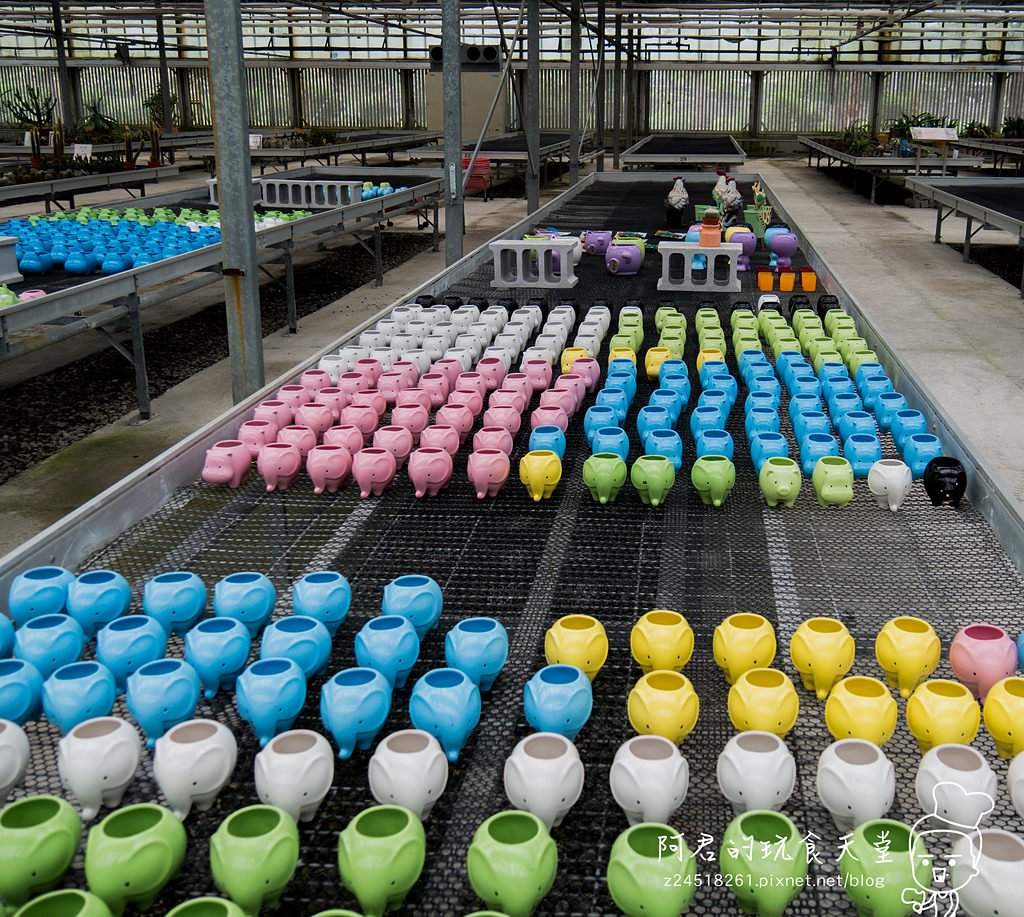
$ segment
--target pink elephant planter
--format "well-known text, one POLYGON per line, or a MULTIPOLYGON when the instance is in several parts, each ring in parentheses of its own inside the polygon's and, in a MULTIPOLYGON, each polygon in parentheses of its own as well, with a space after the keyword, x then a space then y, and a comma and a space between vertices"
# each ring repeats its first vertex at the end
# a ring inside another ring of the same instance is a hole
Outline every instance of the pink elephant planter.
POLYGON ((563 389, 551 388, 541 393, 540 398, 540 408, 555 407, 560 408, 565 414, 568 419, 575 413, 577 405, 576 394, 570 389, 563 389))
POLYGON ((464 440, 473 427, 475 419, 470 409, 464 405, 447 403, 436 411, 435 418, 436 423, 454 427, 459 433, 460 441, 464 440))
POLYGON ((388 372, 382 373, 377 382, 376 389, 389 406, 396 403, 398 393, 401 391, 411 387, 408 383, 407 377, 402 372, 388 372))
POLYGON ((266 491, 285 490, 294 481, 302 467, 302 456, 298 447, 292 443, 275 442, 262 447, 257 459, 257 470, 266 483, 266 491))
POLYGON ((506 375, 506 370, 505 365, 502 360, 496 357, 484 357, 477 363, 476 370, 483 379, 486 387, 488 391, 494 391, 500 387, 506 375))
POLYGON ((319 402, 310 402, 299 407, 295 415, 295 424, 308 427, 315 433, 318 440, 333 425, 336 418, 329 405, 319 402))
POLYGON ((412 432, 407 427, 396 425, 389 425, 377 429, 373 436, 373 447, 386 449, 394 455, 398 470, 403 467, 414 447, 414 440, 412 432))
POLYGON ((521 427, 522 420, 520 412, 512 405, 493 405, 484 413, 483 420, 484 427, 501 427, 514 436, 521 427))
POLYGON ((379 420, 387 410, 388 402, 386 395, 377 389, 360 389, 351 395, 350 400, 350 405, 363 406, 368 405, 374 409, 379 420))
POLYGON ((371 387, 375 387, 384 370, 380 360, 373 358, 365 358, 357 361, 354 367, 354 371, 363 373, 367 378, 371 387))
POLYGON ((345 485, 349 480, 352 462, 351 455, 345 447, 334 445, 318 445, 311 452, 306 461, 306 470, 314 485, 314 493, 321 494, 325 490, 331 494, 336 493, 340 487, 345 485))
POLYGON ((535 428, 542 425, 553 425, 557 426, 564 432, 568 426, 569 418, 567 414, 560 406, 553 405, 539 407, 532 412, 531 417, 531 429, 535 428))
POLYGON ((487 390, 486 379, 478 372, 465 372, 460 374, 455 380, 454 389, 457 391, 474 391, 478 393, 482 399, 486 396, 487 390))
POLYGON ((1017 646, 1003 628, 987 624, 970 624, 960 630, 952 640, 949 651, 949 662, 957 679, 984 703, 990 690, 995 683, 1014 674, 1017 668, 1017 646))
POLYGON ((320 390, 317 395, 318 402, 326 405, 330 408, 332 415, 332 423, 337 423, 340 417, 340 412, 350 401, 348 394, 339 388, 335 387, 327 387, 320 390))
POLYGON ((431 408, 437 408, 444 404, 448 396, 450 389, 448 377, 442 372, 430 372, 423 375, 419 380, 421 389, 429 395, 431 408))
POLYGON ((550 386, 552 379, 552 369, 551 365, 547 360, 539 359, 532 359, 525 362, 523 369, 531 384, 533 392, 542 391, 550 386))
POLYGON ((508 455, 500 449, 480 449, 470 454, 467 465, 467 475, 479 499, 496 496, 506 484, 510 474, 511 465, 508 455))
POLYGON ((461 437, 459 431, 453 426, 439 423, 426 427, 420 435, 420 446, 443 448, 451 455, 457 453, 461 444, 461 437))
POLYGON ((502 388, 491 392, 487 406, 492 407, 503 405, 509 405, 515 408, 517 412, 522 413, 528 403, 528 399, 519 390, 508 388, 502 388))
POLYGON ((343 424, 332 427, 324 434, 323 441, 325 445, 339 445, 345 447, 352 456, 364 447, 365 441, 362 431, 356 426, 349 424, 343 424))
POLYGON ((278 431, 277 442, 296 445, 300 452, 301 458, 304 462, 309 453, 317 444, 317 436, 312 429, 304 425, 290 425, 278 431))
POLYGON ((276 441, 278 429, 272 422, 265 420, 252 420, 241 423, 238 432, 237 439, 246 444, 250 453, 250 460, 254 460, 258 456, 259 450, 263 445, 276 441))
POLYGON ((276 399, 285 403, 293 414, 301 404, 305 404, 312 400, 311 394, 305 386, 290 384, 281 387, 276 394, 276 399))
POLYGON ((360 488, 360 496, 365 499, 371 495, 380 496, 393 481, 397 468, 395 456, 386 449, 372 447, 362 449, 352 457, 352 474, 360 488))
POLYGON ((276 430, 292 423, 294 419, 294 411, 284 401, 273 399, 259 403, 254 410, 252 420, 268 421, 274 424, 276 430))
POLYGON ((455 390, 450 393, 448 399, 448 403, 453 404, 462 404, 470 408, 475 418, 480 414, 483 408, 483 400, 478 392, 469 390, 455 390))
POLYGON ((368 404, 359 405, 351 403, 342 410, 340 420, 342 425, 351 425, 357 427, 366 438, 376 429, 380 418, 375 408, 368 404))
POLYGON ((507 373, 501 385, 503 390, 512 389, 520 392, 524 399, 524 406, 528 403, 534 392, 533 384, 531 378, 525 372, 507 373))
POLYGON ((429 412, 434 406, 430 395, 421 388, 408 388, 397 393, 396 400, 396 405, 419 404, 429 412))
POLYGON ((251 466, 252 456, 248 444, 240 440, 224 440, 216 443, 207 451, 205 463, 201 475, 202 479, 208 483, 217 484, 226 484, 232 488, 237 488, 248 475, 251 466))
POLYGON ((573 361, 571 368, 572 374, 577 374, 584 379, 587 392, 592 394, 596 389, 601 376, 600 364, 598 360, 588 357, 580 357, 573 361))
POLYGON ((584 376, 574 371, 569 373, 564 373, 555 379, 553 387, 556 390, 571 390, 575 397, 575 406, 574 410, 578 410, 584 400, 587 390, 587 384, 584 376))
POLYGON ((391 424, 406 427, 412 434, 415 442, 421 433, 429 424, 429 412, 420 404, 406 404, 404 405, 396 405, 391 412, 391 424))
POLYGON ((313 394, 321 389, 332 385, 332 381, 328 372, 323 369, 310 369, 302 373, 299 380, 299 384, 303 385, 313 394))
POLYGON ((506 456, 510 456, 514 446, 514 440, 513 435, 506 427, 498 425, 485 425, 475 433, 473 439, 473 447, 476 452, 493 449, 503 452, 506 456))
POLYGON ((455 382, 459 374, 463 372, 462 365, 459 360, 452 358, 445 358, 435 361, 431 368, 431 374, 439 373, 444 375, 450 388, 454 387, 455 382))
POLYGON ((453 472, 453 458, 444 448, 427 447, 418 449, 410 454, 408 464, 408 473, 415 489, 415 496, 419 498, 426 496, 436 496, 440 490, 447 487, 453 472))

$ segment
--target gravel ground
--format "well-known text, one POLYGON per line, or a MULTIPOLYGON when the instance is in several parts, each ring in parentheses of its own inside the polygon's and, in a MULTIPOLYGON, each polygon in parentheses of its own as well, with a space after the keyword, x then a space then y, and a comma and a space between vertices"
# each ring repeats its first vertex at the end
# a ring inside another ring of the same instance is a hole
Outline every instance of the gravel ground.
MULTIPOLYGON (((971 247, 971 260, 998 276, 1006 282, 1019 289, 1021 285, 1022 271, 1024 264, 1024 250, 1015 245, 1003 245, 981 244, 974 243, 971 247)), ((952 244, 949 246, 962 255, 963 249, 963 244, 952 244)))
MULTIPOLYGON (((76 441, 136 409, 133 367, 111 348, 9 388, 0 393, 0 411, 6 419, 0 434, 0 483, 76 441)), ((187 378, 228 356, 224 307, 218 303, 177 322, 146 332, 145 342, 151 397, 156 397, 187 378)), ((327 253, 319 262, 295 269, 297 311, 301 319, 376 277, 373 256, 356 244, 327 253)), ((384 271, 395 267, 431 246, 431 234, 383 233, 382 244, 384 271)), ((261 288, 262 335, 266 336, 288 324, 284 292, 274 283, 261 288)))

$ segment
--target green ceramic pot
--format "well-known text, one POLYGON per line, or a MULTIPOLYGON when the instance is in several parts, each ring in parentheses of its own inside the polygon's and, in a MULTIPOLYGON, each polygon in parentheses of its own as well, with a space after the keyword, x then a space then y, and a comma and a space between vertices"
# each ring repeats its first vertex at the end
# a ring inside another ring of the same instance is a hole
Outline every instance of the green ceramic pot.
POLYGON ((104 900, 114 916, 118 917, 129 903, 141 909, 149 908, 162 888, 178 871, 184 858, 187 836, 181 823, 169 809, 155 804, 139 804, 116 810, 90 830, 86 846, 85 873, 91 891, 104 900))
POLYGON ((607 873, 609 891, 617 907, 628 917, 677 917, 686 911, 695 892, 696 861, 678 832, 665 824, 643 823, 632 827, 621 833, 615 841, 610 852, 607 873))
POLYGON ((61 889, 35 898, 15 912, 14 917, 112 917, 111 912, 103 900, 90 893, 75 889, 61 889))
POLYGON ((727 457, 719 455, 705 455, 695 461, 691 471, 691 480, 698 492, 704 504, 720 507, 734 486, 736 478, 735 465, 727 457))
POLYGON ((76 811, 64 800, 49 795, 25 798, 10 804, 0 812, 0 896, 8 905, 19 907, 35 896, 52 889, 70 865, 81 838, 81 821, 76 811))
POLYGON ((780 917, 791 900, 801 891, 808 872, 806 843, 791 820, 781 813, 765 810, 753 810, 740 815, 730 823, 724 834, 719 859, 721 872, 732 889, 745 913, 762 917, 780 917))
POLYGON ((467 855, 467 865, 470 882, 475 892, 486 902, 493 904, 510 917, 529 917, 553 885, 557 868, 557 849, 543 822, 531 813, 519 811, 503 811, 484 821, 477 829, 467 855))
POLYGON ((166 917, 245 917, 245 912, 236 904, 229 900, 215 897, 201 897, 182 903, 167 913, 166 917))
POLYGON ((634 462, 630 475, 632 484, 639 494, 643 503, 656 507, 664 502, 675 480, 675 469, 670 459, 661 455, 642 455, 634 462))
POLYGON ((891 819, 879 819, 866 822, 857 827, 844 849, 839 863, 844 889, 856 906, 859 917, 909 917, 914 911, 914 903, 920 901, 922 890, 930 888, 932 877, 928 852, 919 836, 907 825, 891 819))
POLYGON ((384 805, 367 808, 353 818, 339 835, 338 848, 339 869, 343 883, 355 895, 366 917, 382 917, 384 911, 400 907, 421 873, 425 858, 425 836, 422 822, 410 811, 400 806, 384 805))
POLYGON ((592 454, 583 464, 583 479, 595 501, 604 504, 614 501, 627 477, 627 467, 625 461, 616 453, 601 452, 592 454))
POLYGON ((793 506, 801 488, 802 480, 802 471, 796 461, 787 457, 772 456, 766 459, 762 465, 759 475, 759 485, 768 506, 774 507, 780 505, 787 507, 793 506))
POLYGON ((319 912, 312 917, 362 917, 364 916, 353 911, 345 909, 333 909, 325 911, 319 912))
POLYGON ((274 907, 294 873, 298 861, 299 841, 296 823, 286 812, 273 806, 256 805, 237 810, 222 821, 210 842, 210 858, 215 884, 250 917, 257 914, 262 906, 274 907))
POLYGON ((836 456, 824 456, 817 461, 812 474, 812 483, 820 506, 846 506, 853 498, 853 484, 854 476, 851 464, 847 459, 836 456))

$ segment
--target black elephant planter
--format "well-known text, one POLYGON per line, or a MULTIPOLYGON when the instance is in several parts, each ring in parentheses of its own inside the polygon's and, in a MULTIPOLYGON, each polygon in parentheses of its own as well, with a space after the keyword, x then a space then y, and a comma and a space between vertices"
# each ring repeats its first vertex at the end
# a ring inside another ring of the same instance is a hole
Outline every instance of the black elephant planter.
POLYGON ((957 459, 939 455, 928 462, 923 475, 923 485, 934 507, 949 502, 954 508, 958 506, 965 492, 967 484, 967 476, 963 464, 957 459))

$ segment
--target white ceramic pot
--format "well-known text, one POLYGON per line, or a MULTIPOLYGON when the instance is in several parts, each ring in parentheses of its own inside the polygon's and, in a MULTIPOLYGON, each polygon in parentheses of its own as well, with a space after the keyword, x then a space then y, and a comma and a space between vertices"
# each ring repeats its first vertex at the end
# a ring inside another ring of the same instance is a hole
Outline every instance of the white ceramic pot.
POLYGON ((670 816, 684 801, 688 789, 689 773, 688 763, 675 744, 668 739, 658 735, 642 735, 630 739, 618 748, 609 772, 609 780, 613 797, 625 813, 631 825, 647 822, 667 823, 670 816))
POLYGON ((466 348, 456 346, 448 349, 444 355, 444 359, 454 359, 458 361, 462 368, 463 373, 470 371, 476 359, 471 351, 466 348))
POLYGON ((368 766, 368 781, 372 796, 383 805, 400 805, 416 814, 423 821, 446 788, 448 774, 448 760, 438 740, 431 734, 419 729, 408 729, 391 733, 378 744, 368 766))
POLYGON ((338 353, 342 360, 341 366, 343 372, 349 372, 353 370, 357 361, 369 357, 370 348, 355 344, 349 344, 341 348, 338 353))
POLYGON ((481 359, 490 358, 501 360, 507 374, 511 369, 514 353, 508 347, 493 345, 484 348, 481 359))
POLYGON ((524 738, 515 747, 506 760, 504 768, 504 784, 506 795, 514 807, 533 813, 550 829, 559 825, 581 795, 584 782, 584 768, 574 744, 561 734, 538 732, 524 738))
POLYGON ((193 719, 175 726, 156 741, 154 756, 154 775, 160 789, 177 818, 184 821, 193 805, 200 811, 208 810, 233 774, 237 758, 237 745, 233 733, 221 723, 206 719, 193 719))
POLYGON ((1024 751, 1015 756, 1008 769, 1006 780, 1007 788, 1013 804, 1019 815, 1024 819, 1024 751))
POLYGON ((896 784, 893 764, 875 743, 862 739, 851 738, 840 740, 827 747, 819 758, 817 770, 817 792, 822 803, 829 810, 838 829, 843 833, 848 833, 864 822, 881 818, 888 812, 894 801, 896 784))
POLYGON ((312 820, 334 781, 334 752, 327 738, 314 731, 301 729, 283 732, 270 741, 256 756, 254 768, 256 791, 262 803, 284 809, 296 822, 312 820))
POLYGON ((916 775, 915 788, 918 801, 925 815, 931 816, 938 825, 955 830, 963 827, 972 828, 981 824, 991 812, 994 807, 998 784, 996 775, 982 754, 970 746, 959 744, 940 744, 928 751, 922 758, 916 775))
POLYGON ((879 506, 883 508, 887 507, 894 512, 898 510, 900 506, 912 489, 913 479, 910 468, 903 461, 892 459, 884 459, 874 462, 869 470, 867 481, 869 489, 876 499, 879 506))
POLYGON ((508 351, 511 355, 513 360, 518 356, 522 349, 522 344, 517 334, 513 333, 500 332, 492 341, 492 346, 499 347, 508 351))
POLYGON ((586 312, 586 321, 600 321, 602 328, 602 335, 607 334, 610 328, 611 316, 611 311, 607 307, 601 306, 593 306, 586 312))
POLYGON ((2 806, 9 792, 21 782, 26 772, 30 756, 30 748, 28 740, 22 728, 14 722, 0 718, 0 806, 2 806))
POLYGON ((752 810, 780 810, 792 793, 795 786, 796 774, 795 761, 784 741, 773 733, 751 730, 740 733, 729 740, 717 760, 717 779, 720 790, 731 803, 736 814, 752 810))
POLYGON ((577 334, 574 340, 573 346, 583 348, 591 358, 595 358, 600 351, 602 339, 593 335, 577 334))
POLYGON ((136 729, 125 720, 115 717, 98 717, 81 722, 58 742, 58 770, 62 783, 77 799, 82 808, 83 821, 89 821, 96 817, 101 806, 117 807, 135 774, 141 755, 141 739, 136 729))
POLYGON ((1004 830, 986 829, 960 836, 953 845, 953 862, 950 872, 953 887, 957 888, 961 908, 968 917, 1019 917, 1024 911, 1021 905, 1021 878, 1024 874, 1024 838, 1004 830))

